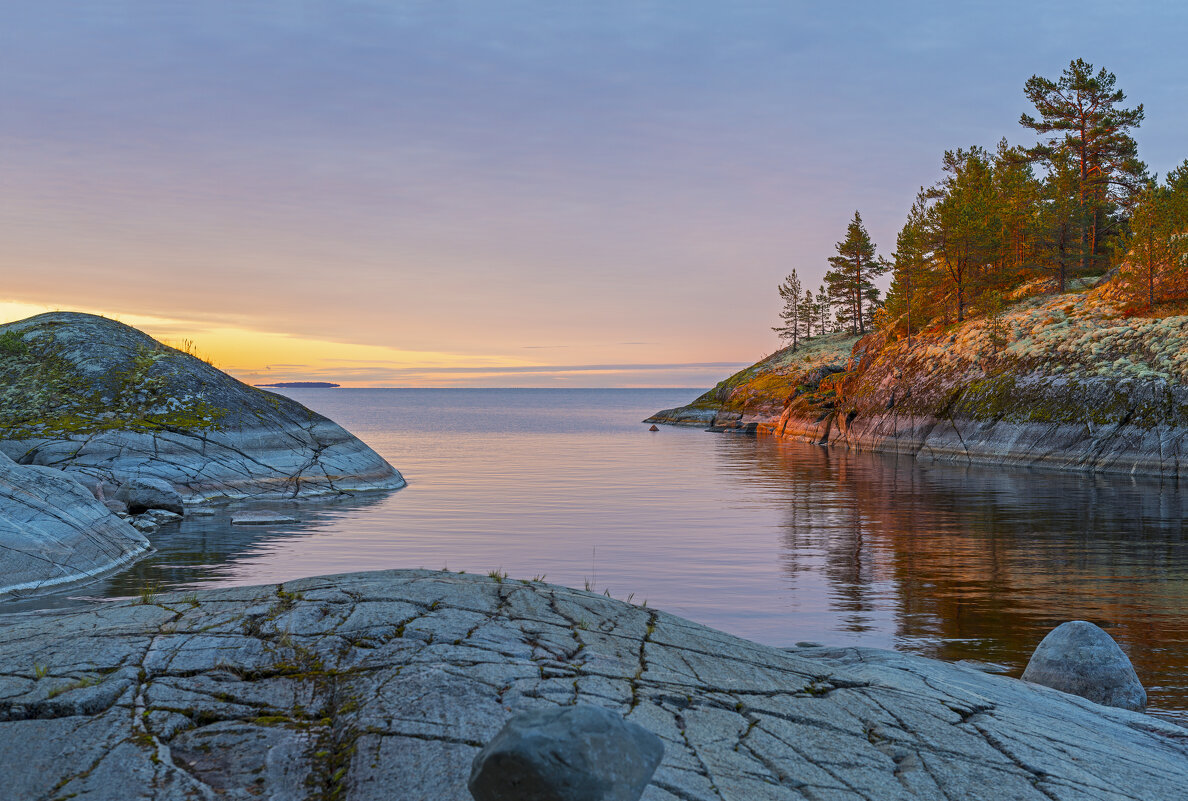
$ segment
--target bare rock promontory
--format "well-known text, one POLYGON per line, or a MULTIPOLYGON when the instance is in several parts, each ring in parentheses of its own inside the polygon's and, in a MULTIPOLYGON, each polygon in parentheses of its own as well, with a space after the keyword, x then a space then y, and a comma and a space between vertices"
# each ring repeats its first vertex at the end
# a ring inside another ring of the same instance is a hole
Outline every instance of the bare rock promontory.
POLYGON ((49 466, 69 472, 102 497, 134 479, 160 479, 172 486, 187 503, 226 499, 297 498, 399 488, 403 477, 375 452, 337 424, 286 397, 245 385, 195 356, 160 343, 140 331, 110 319, 81 313, 55 312, 0 326, 0 449, 18 463, 49 466))
POLYGON ((1180 726, 1020 681, 914 656, 870 649, 805 647, 789 651, 758 645, 671 615, 586 592, 536 582, 422 571, 391 571, 305 579, 276 585, 172 594, 72 611, 11 614, 0 628, 0 771, 8 797, 38 799, 299 799, 471 801, 466 785, 475 756, 515 714, 583 703, 609 709, 662 738, 665 756, 642 796, 647 801, 975 799, 1029 801, 1181 798, 1188 783, 1188 736, 1180 726))

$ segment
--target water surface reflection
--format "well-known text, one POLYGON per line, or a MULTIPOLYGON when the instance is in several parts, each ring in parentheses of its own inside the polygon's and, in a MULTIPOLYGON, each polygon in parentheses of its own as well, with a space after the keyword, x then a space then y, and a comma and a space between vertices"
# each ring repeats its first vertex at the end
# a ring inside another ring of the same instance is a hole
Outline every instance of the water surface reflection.
POLYGON ((1173 484, 1110 477, 922 464, 910 459, 823 449, 808 445, 676 429, 650 434, 637 421, 697 394, 689 390, 304 390, 293 397, 347 425, 403 471, 410 486, 393 494, 298 508, 298 524, 244 528, 230 526, 226 511, 212 518, 192 518, 153 537, 158 554, 96 585, 0 609, 83 603, 81 596, 135 596, 143 587, 175 588, 282 581, 309 575, 400 567, 451 568, 483 573, 500 567, 516 578, 544 574, 555 583, 606 590, 775 646, 806 640, 896 648, 947 659, 973 659, 1004 664, 1017 675, 1045 631, 1069 618, 1089 619, 1108 629, 1130 654, 1157 710, 1188 719, 1188 557, 1183 522, 1187 497, 1173 484))

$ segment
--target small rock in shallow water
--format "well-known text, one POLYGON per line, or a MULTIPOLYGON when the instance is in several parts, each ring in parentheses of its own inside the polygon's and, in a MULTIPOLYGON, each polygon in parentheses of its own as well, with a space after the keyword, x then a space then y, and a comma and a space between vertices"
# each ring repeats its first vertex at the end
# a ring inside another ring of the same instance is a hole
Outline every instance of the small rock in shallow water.
POLYGON ((611 711, 593 705, 579 705, 522 713, 512 718, 475 758, 468 785, 476 801, 637 801, 663 757, 664 746, 655 734, 611 711))
POLYGON ((213 516, 217 514, 216 510, 210 507, 194 506, 188 506, 185 511, 186 516, 213 516))
POLYGON ((654 424, 648 429, 651 432, 658 432, 659 428, 654 424))
POLYGON ((1102 705, 1140 711, 1146 708, 1146 693, 1126 655, 1108 633, 1092 623, 1084 621, 1070 621, 1060 625, 1043 639, 1032 656, 1021 679, 1086 698, 1102 705))
POLYGON ((231 519, 231 523, 235 525, 260 525, 293 523, 297 522, 296 518, 278 512, 261 510, 241 512, 234 514, 231 519))

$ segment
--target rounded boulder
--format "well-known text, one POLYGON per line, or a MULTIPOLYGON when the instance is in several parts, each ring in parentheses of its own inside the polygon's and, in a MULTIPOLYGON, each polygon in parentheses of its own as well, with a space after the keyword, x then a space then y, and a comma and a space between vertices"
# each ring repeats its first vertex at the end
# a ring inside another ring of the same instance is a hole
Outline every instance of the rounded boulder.
POLYGON ((139 514, 149 510, 164 510, 178 514, 184 514, 183 496, 171 485, 162 479, 147 477, 137 477, 124 482, 116 493, 115 500, 123 502, 131 514, 139 514))
POLYGON ((578 705, 522 713, 512 718, 478 755, 473 764, 468 787, 476 801, 638 801, 664 754, 663 744, 655 734, 611 711, 591 705, 578 705))
POLYGON ((1071 621, 1062 624, 1048 633, 1035 650, 1022 676, 1024 680, 1083 697, 1103 705, 1139 711, 1145 710, 1147 700, 1146 693, 1129 659, 1109 634, 1099 627, 1087 621, 1071 621))

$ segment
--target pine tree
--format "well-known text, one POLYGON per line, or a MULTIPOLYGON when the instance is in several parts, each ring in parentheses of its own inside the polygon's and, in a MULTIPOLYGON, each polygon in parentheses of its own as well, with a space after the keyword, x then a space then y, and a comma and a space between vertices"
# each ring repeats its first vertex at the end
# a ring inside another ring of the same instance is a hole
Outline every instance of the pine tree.
POLYGON ((829 262, 832 267, 825 275, 829 299, 836 309, 838 325, 849 328, 852 334, 865 334, 870 314, 879 304, 879 291, 872 280, 888 271, 890 265, 876 256, 876 249, 862 223, 860 215, 856 210, 853 220, 848 225, 846 238, 836 244, 838 255, 830 258, 829 262))
POLYGON ((1030 160, 1024 150, 1010 146, 1005 138, 1000 141, 993 160, 993 179, 999 207, 999 217, 1002 227, 998 269, 1012 280, 1021 279, 1028 263, 1035 253, 1040 228, 1039 223, 1038 205, 1043 186, 1035 177, 1030 160))
POLYGON ((919 200, 911 209, 907 220, 898 235, 896 249, 893 256, 893 277, 886 301, 890 321, 903 317, 903 327, 910 347, 913 333, 921 328, 926 317, 934 312, 935 299, 927 296, 925 291, 930 282, 931 253, 927 251, 925 231, 927 209, 919 200))
POLYGON ((777 289, 784 304, 780 314, 783 325, 771 328, 783 339, 791 340, 791 346, 793 351, 797 350, 802 333, 801 306, 803 299, 802 284, 794 269, 777 289))
POLYGON ((1122 272, 1133 297, 1144 301, 1148 310, 1158 303, 1168 300, 1182 300, 1186 294, 1188 257, 1188 181, 1180 170, 1172 170, 1166 185, 1161 186, 1152 181, 1136 199, 1126 235, 1121 241, 1120 248, 1124 253, 1122 272))
POLYGON ((820 335, 824 335, 828 332, 829 320, 831 313, 831 306, 826 286, 823 282, 819 287, 814 306, 814 314, 817 321, 820 335))
POLYGON ((817 305, 812 292, 806 289, 799 305, 799 313, 800 319, 804 332, 803 338, 807 340, 813 336, 813 329, 816 321, 817 305))
POLYGON ((1126 95, 1115 87, 1117 78, 1103 68, 1094 74, 1093 65, 1076 58, 1056 82, 1034 75, 1025 84, 1025 96, 1035 105, 1039 119, 1023 113, 1019 123, 1047 139, 1028 151, 1030 156, 1054 169, 1055 162, 1064 159, 1071 163, 1076 173, 1076 224, 1080 242, 1080 270, 1090 272, 1104 246, 1104 235, 1118 230, 1118 220, 1110 218, 1118 206, 1125 207, 1146 182, 1146 166, 1137 158, 1137 145, 1129 131, 1140 126, 1144 116, 1143 105, 1130 109, 1120 107, 1126 95))

